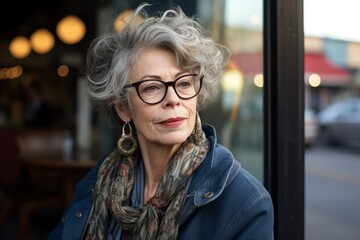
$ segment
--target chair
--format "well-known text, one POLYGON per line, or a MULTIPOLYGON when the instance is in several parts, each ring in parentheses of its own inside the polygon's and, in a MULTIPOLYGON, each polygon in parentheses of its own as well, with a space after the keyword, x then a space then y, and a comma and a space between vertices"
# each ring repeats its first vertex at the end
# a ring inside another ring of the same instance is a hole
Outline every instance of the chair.
POLYGON ((28 227, 31 219, 31 215, 37 211, 41 210, 58 208, 60 209, 64 207, 63 197, 58 185, 59 175, 57 172, 50 172, 41 175, 37 169, 32 169, 21 161, 19 157, 34 155, 39 156, 57 154, 61 154, 63 150, 63 143, 65 135, 63 130, 41 129, 29 129, 18 130, 0 129, 0 177, 0 183, 1 189, 4 199, 0 214, 0 230, 14 209, 19 211, 19 220, 16 233, 16 239, 20 240, 25 238, 29 232, 28 227))

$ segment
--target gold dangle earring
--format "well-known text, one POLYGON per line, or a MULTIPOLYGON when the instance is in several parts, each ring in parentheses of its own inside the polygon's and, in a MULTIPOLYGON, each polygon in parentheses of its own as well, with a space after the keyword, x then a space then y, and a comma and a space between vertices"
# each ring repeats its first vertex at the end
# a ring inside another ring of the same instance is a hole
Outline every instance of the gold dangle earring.
POLYGON ((122 154, 125 156, 129 156, 133 154, 136 150, 137 146, 137 142, 135 138, 133 137, 132 132, 132 128, 130 123, 128 122, 127 122, 123 125, 122 130, 122 134, 117 143, 117 146, 121 154, 122 154), (129 131, 127 135, 126 131, 126 129, 127 127, 129 131))
POLYGON ((194 133, 195 144, 198 145, 200 144, 202 131, 202 127, 200 118, 198 112, 196 115, 196 119, 194 133))

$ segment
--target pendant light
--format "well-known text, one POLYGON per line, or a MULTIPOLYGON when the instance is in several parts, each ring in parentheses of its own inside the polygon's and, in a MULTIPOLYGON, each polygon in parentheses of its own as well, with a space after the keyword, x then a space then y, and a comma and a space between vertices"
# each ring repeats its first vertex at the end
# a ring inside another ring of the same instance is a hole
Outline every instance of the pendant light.
POLYGON ((59 21, 59 22, 56 27, 56 33, 60 40, 67 44, 72 45, 77 43, 82 40, 86 32, 86 27, 83 21, 78 17, 74 15, 68 15, 59 21))

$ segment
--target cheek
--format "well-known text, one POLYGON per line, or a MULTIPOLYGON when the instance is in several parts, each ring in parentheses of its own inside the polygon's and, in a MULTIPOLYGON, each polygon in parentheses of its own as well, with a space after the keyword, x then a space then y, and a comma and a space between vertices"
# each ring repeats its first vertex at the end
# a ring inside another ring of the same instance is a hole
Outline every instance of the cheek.
POLYGON ((148 105, 146 106, 140 106, 141 104, 139 105, 132 105, 131 112, 132 121, 133 121, 136 128, 138 129, 145 128, 149 128, 149 124, 150 126, 152 122, 155 114, 156 114, 156 110, 154 110, 150 107, 148 105))
POLYGON ((140 120, 148 115, 146 111, 148 109, 148 105, 142 102, 142 100, 138 98, 137 94, 132 92, 130 95, 129 101, 129 105, 131 117, 133 120, 134 122, 136 119, 140 119, 140 120))
POLYGON ((132 117, 133 121, 136 121, 138 125, 139 124, 144 124, 150 121, 151 121, 153 113, 154 112, 144 111, 132 111, 132 117))
POLYGON ((184 106, 188 113, 190 118, 189 125, 190 123, 189 127, 192 128, 194 127, 196 119, 197 107, 196 101, 193 101, 187 105, 184 105, 184 106))
POLYGON ((185 110, 186 108, 188 112, 192 115, 196 114, 197 108, 197 103, 196 99, 190 99, 193 100, 187 103, 189 104, 184 104, 185 110))

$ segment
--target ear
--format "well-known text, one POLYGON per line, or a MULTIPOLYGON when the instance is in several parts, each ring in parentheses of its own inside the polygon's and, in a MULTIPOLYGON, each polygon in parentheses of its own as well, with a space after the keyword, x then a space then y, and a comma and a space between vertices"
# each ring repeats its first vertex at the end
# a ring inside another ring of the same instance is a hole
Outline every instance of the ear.
POLYGON ((131 116, 129 110, 125 105, 118 102, 115 102, 114 105, 116 111, 118 116, 120 117, 122 121, 126 123, 127 121, 128 123, 131 119, 131 116))

